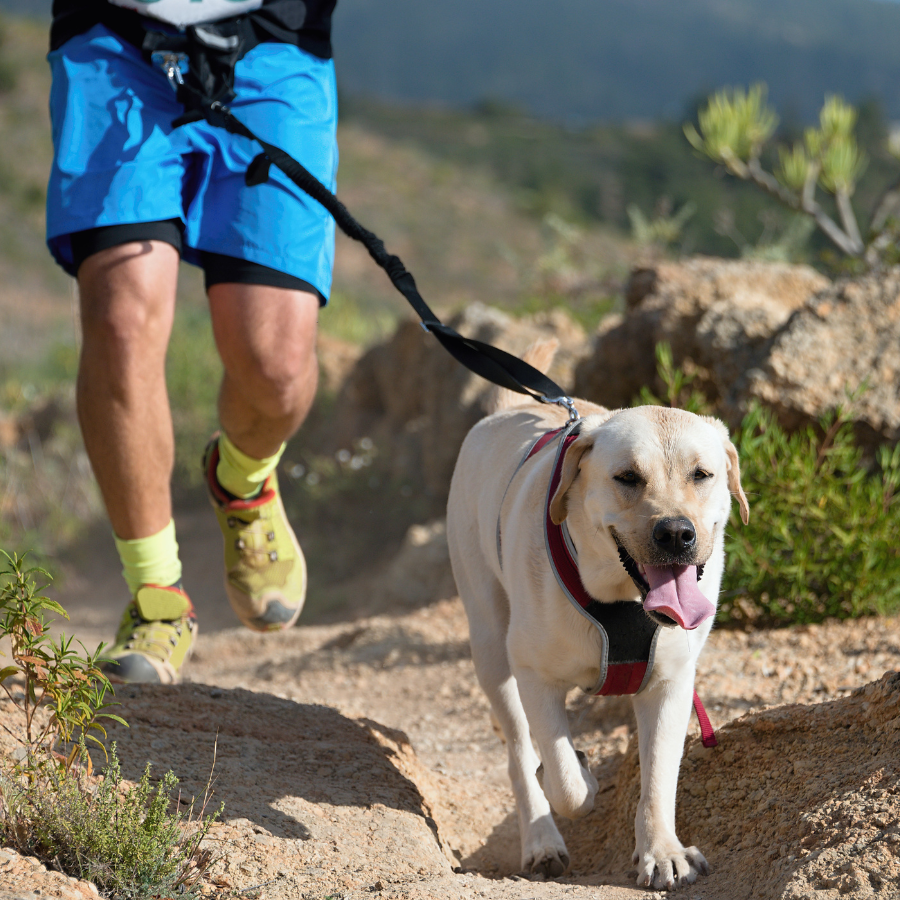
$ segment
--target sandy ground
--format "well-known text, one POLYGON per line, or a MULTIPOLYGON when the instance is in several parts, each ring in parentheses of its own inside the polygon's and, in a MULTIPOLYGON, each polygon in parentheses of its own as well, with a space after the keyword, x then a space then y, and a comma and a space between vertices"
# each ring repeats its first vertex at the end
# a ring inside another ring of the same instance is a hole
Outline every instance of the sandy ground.
MULTIPOLYGON (((304 623, 286 633, 262 637, 236 627, 221 588, 219 537, 212 515, 203 509, 178 518, 189 587, 200 612, 201 636, 182 688, 162 691, 126 687, 119 692, 132 732, 119 734, 124 764, 136 775, 148 757, 159 767, 173 767, 188 790, 199 790, 208 773, 215 733, 221 730, 217 791, 226 802, 225 820, 215 835, 224 851, 213 891, 226 896, 261 885, 247 895, 277 900, 288 897, 525 898, 588 897, 615 900, 649 895, 632 887, 630 814, 622 813, 622 785, 632 785, 635 767, 628 750, 635 724, 627 698, 594 699, 572 692, 569 703, 576 746, 585 751, 602 787, 594 813, 581 821, 560 823, 572 856, 571 870, 557 882, 534 882, 518 876, 518 833, 503 748, 491 726, 487 702, 476 681, 469 653, 467 623, 459 599, 447 598, 413 611, 322 624, 304 623)), ((714 631, 700 664, 697 687, 722 738, 720 765, 728 765, 730 721, 780 704, 846 703, 854 690, 900 666, 900 628, 896 620, 871 619, 775 631, 714 631)), ((122 608, 115 553, 98 532, 89 574, 77 559, 69 561, 65 585, 56 596, 71 613, 70 630, 88 646, 111 637, 122 608)), ((735 855, 709 853, 713 874, 678 893, 699 900, 789 896, 790 878, 747 895, 735 855)), ((44 882, 52 876, 18 858, 0 856, 0 889, 39 889, 63 899, 84 896, 85 886, 44 882)), ((900 895, 813 887, 808 897, 900 895)), ((701 747, 685 764, 704 783, 701 747)), ((736 722, 731 750, 755 744, 742 730, 736 722)), ((757 869, 766 855, 749 854, 743 863, 757 869)), ((42 896, 20 890, 16 897, 42 896)))

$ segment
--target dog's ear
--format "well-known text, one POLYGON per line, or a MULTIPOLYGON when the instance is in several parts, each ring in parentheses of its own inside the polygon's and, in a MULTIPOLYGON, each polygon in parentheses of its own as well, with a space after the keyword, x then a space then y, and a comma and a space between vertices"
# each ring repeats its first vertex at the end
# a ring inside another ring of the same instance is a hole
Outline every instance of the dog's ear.
POLYGON ((567 494, 579 470, 582 457, 594 445, 594 435, 586 434, 578 437, 567 450, 563 465, 559 484, 550 502, 549 510, 551 520, 555 525, 559 525, 567 518, 567 494))
POLYGON ((740 480, 740 469, 737 449, 731 441, 727 426, 720 420, 711 416, 703 416, 704 421, 712 425, 721 434, 726 454, 728 470, 727 477, 728 488, 732 495, 737 498, 742 522, 746 525, 749 521, 749 505, 740 480))
POLYGON ((730 493, 737 498, 742 522, 747 525, 749 521, 749 505, 740 480, 740 468, 737 450, 732 442, 726 439, 725 448, 728 467, 728 485, 730 493))

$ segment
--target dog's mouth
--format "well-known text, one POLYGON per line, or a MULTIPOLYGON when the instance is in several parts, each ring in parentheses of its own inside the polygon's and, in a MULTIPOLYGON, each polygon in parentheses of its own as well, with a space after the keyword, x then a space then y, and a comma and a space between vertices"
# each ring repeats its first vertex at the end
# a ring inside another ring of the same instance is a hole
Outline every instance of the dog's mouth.
POLYGON ((699 589, 698 582, 703 573, 704 565, 658 565, 642 564, 635 561, 615 534, 613 534, 623 566, 640 592, 644 609, 652 619, 662 625, 679 627, 691 631, 715 614, 715 607, 699 589))

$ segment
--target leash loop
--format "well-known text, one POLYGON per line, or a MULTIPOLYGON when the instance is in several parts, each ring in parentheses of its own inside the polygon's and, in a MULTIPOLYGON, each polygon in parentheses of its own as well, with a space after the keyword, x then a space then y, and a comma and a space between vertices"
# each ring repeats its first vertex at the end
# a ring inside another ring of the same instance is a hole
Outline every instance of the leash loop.
POLYGON ((188 70, 188 58, 186 53, 170 51, 154 51, 151 55, 151 62, 161 68, 165 74, 172 88, 177 93, 184 84, 183 76, 188 70))

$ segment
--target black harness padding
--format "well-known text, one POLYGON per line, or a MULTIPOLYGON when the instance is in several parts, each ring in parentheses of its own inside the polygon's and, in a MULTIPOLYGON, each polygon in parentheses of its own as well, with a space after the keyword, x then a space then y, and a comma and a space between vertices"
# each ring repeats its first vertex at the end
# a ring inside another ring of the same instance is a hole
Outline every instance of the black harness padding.
POLYGON ((587 614, 601 625, 610 637, 608 648, 608 662, 615 664, 651 659, 654 636, 660 626, 649 617, 640 603, 630 600, 603 603, 593 600, 584 610, 587 614))

